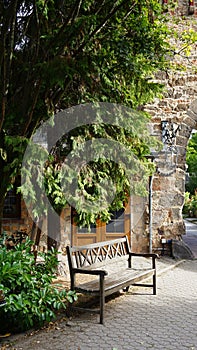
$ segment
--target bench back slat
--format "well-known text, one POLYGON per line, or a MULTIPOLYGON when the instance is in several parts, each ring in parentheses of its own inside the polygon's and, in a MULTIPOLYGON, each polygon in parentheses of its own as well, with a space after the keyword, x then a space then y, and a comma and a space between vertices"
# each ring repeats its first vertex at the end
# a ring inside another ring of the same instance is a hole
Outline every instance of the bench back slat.
POLYGON ((121 258, 127 255, 130 251, 129 243, 127 236, 123 236, 125 237, 109 241, 95 243, 84 246, 79 246, 67 247, 68 259, 69 260, 70 270, 74 267, 81 268, 90 268, 103 263, 110 260, 115 259, 121 258))

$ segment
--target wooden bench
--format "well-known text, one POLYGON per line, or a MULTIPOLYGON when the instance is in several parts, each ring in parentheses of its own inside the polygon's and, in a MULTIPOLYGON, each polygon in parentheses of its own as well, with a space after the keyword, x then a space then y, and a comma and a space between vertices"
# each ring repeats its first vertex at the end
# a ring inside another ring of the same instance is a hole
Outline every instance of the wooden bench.
POLYGON ((156 254, 131 253, 127 236, 119 239, 91 244, 84 246, 77 246, 73 247, 67 246, 67 252, 71 283, 70 287, 72 291, 98 296, 100 300, 100 306, 99 310, 100 316, 100 323, 103 324, 104 320, 104 313, 105 297, 121 290, 128 290, 129 286, 152 287, 154 296, 156 293, 156 254), (139 257, 152 258, 151 264, 147 267, 142 267, 134 268, 132 265, 132 257, 139 257), (95 276, 93 280, 77 283, 76 275, 79 274, 86 275, 95 276), (141 281, 149 278, 151 276, 151 283, 138 283, 141 281))

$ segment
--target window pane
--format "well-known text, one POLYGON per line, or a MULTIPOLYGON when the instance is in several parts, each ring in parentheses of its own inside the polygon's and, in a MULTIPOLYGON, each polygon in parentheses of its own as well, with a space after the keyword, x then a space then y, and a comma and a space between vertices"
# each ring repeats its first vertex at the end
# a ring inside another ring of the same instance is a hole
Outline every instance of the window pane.
POLYGON ((113 233, 111 232, 118 233, 124 233, 124 209, 119 209, 121 210, 115 211, 114 210, 113 215, 111 219, 107 225, 106 226, 106 232, 113 233))
POLYGON ((8 191, 4 204, 3 213, 3 217, 8 218, 20 218, 20 194, 19 196, 16 192, 16 190, 15 188, 9 191, 8 191))
POLYGON ((96 225, 95 224, 91 224, 90 227, 90 229, 89 229, 86 227, 79 228, 78 226, 77 230, 77 233, 96 233, 96 225))

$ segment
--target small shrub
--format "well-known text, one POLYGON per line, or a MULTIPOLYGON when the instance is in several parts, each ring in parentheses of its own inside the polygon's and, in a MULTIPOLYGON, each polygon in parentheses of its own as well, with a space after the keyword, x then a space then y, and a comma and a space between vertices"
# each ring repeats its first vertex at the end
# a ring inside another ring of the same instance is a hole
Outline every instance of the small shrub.
POLYGON ((56 317, 56 311, 62 308, 66 308, 66 304, 76 299, 75 293, 71 291, 62 290, 56 287, 52 284, 56 271, 58 263, 57 252, 54 250, 42 254, 43 262, 42 264, 35 264, 34 256, 31 251, 33 242, 31 242, 28 237, 25 242, 17 245, 11 249, 7 249, 3 237, 0 242, 0 290, 2 290, 5 296, 6 304, 5 306, 0 308, 0 318, 2 327, 1 331, 11 332, 22 331, 35 326, 40 326, 56 317))
POLYGON ((191 195, 189 192, 185 192, 185 198, 183 210, 183 214, 186 216, 191 217, 197 217, 197 193, 195 190, 195 194, 191 195))

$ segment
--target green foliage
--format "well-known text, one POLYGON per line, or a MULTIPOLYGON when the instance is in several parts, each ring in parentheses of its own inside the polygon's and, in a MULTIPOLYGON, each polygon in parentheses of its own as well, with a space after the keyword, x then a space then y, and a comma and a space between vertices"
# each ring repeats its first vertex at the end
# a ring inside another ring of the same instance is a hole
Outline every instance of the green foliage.
POLYGON ((187 167, 188 165, 187 171, 189 174, 189 178, 187 183, 186 184, 186 190, 190 192, 191 194, 195 194, 195 192, 197 188, 197 133, 194 133, 188 143, 186 157, 186 161, 187 167))
MULTIPOLYGON (((191 17, 173 16, 169 24, 171 33, 173 39, 171 43, 171 55, 172 59, 168 66, 168 71, 172 73, 172 71, 179 71, 186 72, 188 68, 188 61, 191 57, 191 53, 195 48, 197 40, 197 36, 195 28, 195 19, 191 17), (174 54, 177 56, 175 60, 173 58, 174 54)), ((196 65, 192 63, 189 69, 195 74, 196 72, 196 65)))
MULTIPOLYGON (((137 109, 143 109, 144 104, 151 101, 155 96, 159 96, 162 90, 162 86, 154 81, 154 72, 167 67, 166 53, 169 49, 167 38, 169 34, 159 1, 155 0, 140 0, 130 1, 124 0, 96 1, 90 0, 75 2, 70 0, 57 2, 49 0, 43 1, 18 0, 2 3, 0 14, 0 49, 1 53, 0 64, 0 101, 2 114, 0 120, 0 166, 2 170, 0 177, 0 201, 4 200, 5 194, 17 173, 19 173, 24 152, 24 145, 23 140, 28 140, 39 126, 57 111, 86 102, 104 102, 117 103, 137 109)), ((47 193, 58 212, 65 202, 59 188, 60 176, 57 170, 50 167, 46 171, 46 183, 47 193)), ((140 155, 140 162, 147 149, 146 139, 133 144, 133 152, 140 155)), ((122 168, 117 171, 120 180, 117 184, 118 189, 123 184, 121 193, 125 192, 126 183, 121 176, 122 168)), ((104 171, 109 172, 110 165, 106 163, 102 165, 103 178, 105 178, 104 171)), ((39 215, 35 207, 34 217, 39 215)), ((97 170, 93 165, 91 170, 97 170)), ((32 205, 34 200, 32 192, 32 205)), ((77 141, 75 136, 73 143, 77 141)), ((97 167, 101 168, 101 162, 97 167)))
POLYGON ((183 214, 184 214, 190 217, 197 217, 197 164, 197 133, 193 133, 191 138, 189 140, 187 147, 186 160, 188 177, 185 186, 186 191, 185 194, 185 200, 183 210, 183 214))
POLYGON ((183 214, 186 216, 191 217, 197 217, 197 191, 196 193, 192 195, 188 192, 185 192, 185 198, 183 210, 183 214))
POLYGON ((187 171, 191 174, 193 173, 197 173, 197 133, 194 133, 188 143, 187 149, 186 162, 188 166, 188 167, 187 171))
MULTIPOLYGON (((58 170, 66 182, 65 191, 68 187, 69 182, 71 198, 68 193, 67 198, 68 202, 72 203, 76 210, 76 218, 78 226, 89 226, 95 223, 98 218, 104 222, 108 222, 111 217, 112 211, 121 209, 127 204, 129 195, 134 194, 143 196, 147 196, 147 188, 148 178, 154 170, 154 166, 145 157, 149 152, 149 146, 155 142, 146 133, 146 125, 147 117, 140 115, 136 128, 133 127, 133 132, 115 125, 100 125, 99 128, 95 125, 80 128, 74 136, 72 133, 66 137, 66 149, 72 150, 73 166, 72 165, 72 159, 69 159, 69 166, 63 163, 63 170, 58 170), (87 141, 92 141, 88 148, 88 152, 94 155, 94 160, 90 161, 85 165, 81 167, 77 177, 77 184, 76 189, 73 193, 72 188, 75 187, 76 175, 75 170, 76 164, 81 165, 81 159, 86 152, 85 146, 87 141), (109 206, 108 202, 111 194, 113 200, 109 206), (119 159, 118 155, 119 151, 121 154, 119 163, 114 160, 119 159), (102 137, 102 144, 98 143, 102 137), (143 126, 143 132, 139 129, 143 126), (107 156, 104 154, 107 149, 107 156)), ((65 157, 64 149, 60 146, 62 142, 65 146, 65 140, 63 139, 54 151, 56 161, 59 153, 58 164, 61 165, 65 157)), ((128 130, 133 118, 127 121, 128 130)), ((66 193, 64 190, 64 182, 61 182, 61 190, 66 193)), ((55 193, 55 189, 52 185, 53 190, 52 195, 55 193)))
POLYGON ((3 308, 0 308, 0 314, 1 324, 5 331, 21 331, 34 326, 39 326, 55 318, 57 309, 66 308, 66 304, 76 299, 76 295, 71 291, 60 290, 58 287, 52 284, 58 263, 57 256, 57 252, 53 250, 47 253, 42 254, 43 263, 35 264, 33 253, 31 251, 32 247, 32 243, 28 238, 24 243, 16 245, 13 249, 8 250, 5 244, 5 237, 1 238, 0 247, 0 289, 4 292, 6 304, 3 308))
POLYGON ((181 34, 181 39, 183 43, 181 50, 181 51, 185 53, 185 55, 189 57, 191 54, 192 45, 196 45, 197 39, 197 35, 196 31, 192 28, 187 29, 189 30, 184 30, 181 34))
POLYGON ((147 190, 148 178, 154 171, 154 164, 145 158, 150 152, 149 148, 154 146, 155 149, 159 144, 154 138, 150 137, 146 125, 148 119, 145 113, 135 113, 129 109, 127 117, 125 109, 122 114, 123 121, 120 115, 115 123, 111 125, 101 123, 81 126, 72 130, 61 138, 53 148, 49 157, 46 151, 37 145, 32 145, 22 169, 23 181, 21 188, 25 201, 33 207, 33 214, 34 218, 39 217, 47 210, 48 202, 47 197, 42 195, 46 193, 51 204, 58 214, 68 203, 76 209, 78 226, 89 226, 95 223, 98 218, 102 221, 107 222, 110 220, 112 211, 122 209, 127 203, 130 194, 134 194, 143 196, 147 196, 147 190), (87 150, 93 157, 86 161, 87 150), (123 127, 118 126, 119 122, 123 124, 123 127))

